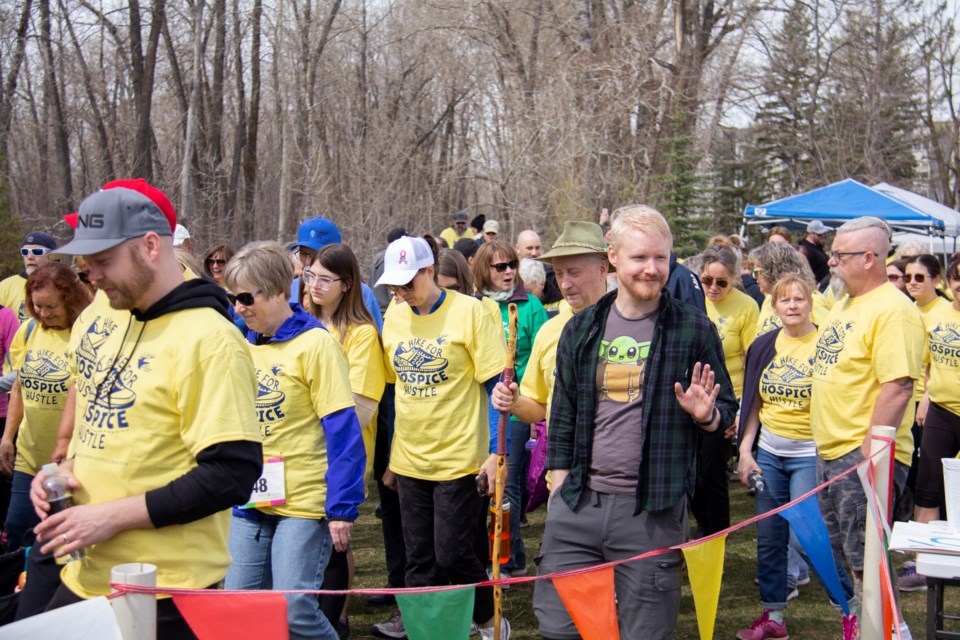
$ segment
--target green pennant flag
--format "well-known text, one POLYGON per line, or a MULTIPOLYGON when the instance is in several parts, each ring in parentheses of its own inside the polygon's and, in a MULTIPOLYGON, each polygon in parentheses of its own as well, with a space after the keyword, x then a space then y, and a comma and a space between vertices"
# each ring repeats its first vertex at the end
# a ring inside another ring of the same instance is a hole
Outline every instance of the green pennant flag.
POLYGON ((396 599, 402 614, 404 626, 410 640, 466 640, 469 636, 474 606, 475 589, 471 586, 467 588, 437 592, 406 595, 397 594, 396 599))

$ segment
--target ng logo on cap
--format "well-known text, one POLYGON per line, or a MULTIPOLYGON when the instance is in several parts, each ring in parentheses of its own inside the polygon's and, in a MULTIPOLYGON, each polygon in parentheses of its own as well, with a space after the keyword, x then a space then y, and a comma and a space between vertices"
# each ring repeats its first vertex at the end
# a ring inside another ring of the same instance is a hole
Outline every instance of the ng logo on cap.
POLYGON ((94 229, 104 228, 104 214, 93 213, 85 215, 80 215, 78 218, 78 226, 94 229))

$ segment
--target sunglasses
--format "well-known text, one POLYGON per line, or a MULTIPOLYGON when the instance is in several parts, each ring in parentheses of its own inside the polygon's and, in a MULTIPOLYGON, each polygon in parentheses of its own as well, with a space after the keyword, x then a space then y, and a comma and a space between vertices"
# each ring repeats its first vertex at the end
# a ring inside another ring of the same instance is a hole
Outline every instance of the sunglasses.
POLYGON ((895 282, 903 278, 905 276, 894 274, 888 274, 887 277, 888 281, 893 282, 895 282))
POLYGON ((920 283, 924 283, 929 276, 922 274, 907 274, 901 277, 903 277, 904 282, 908 284, 912 282, 920 283))
POLYGON ((518 266, 518 260, 513 260, 509 262, 498 263, 489 265, 499 273, 505 272, 508 268, 512 270, 516 270, 518 266))
POLYGON ((52 249, 44 248, 21 248, 21 254, 24 258, 31 255, 37 257, 43 256, 50 252, 52 249))
POLYGON ((252 293, 248 292, 236 293, 238 294, 227 293, 227 297, 231 305, 235 305, 239 302, 242 306, 249 307, 255 303, 255 296, 262 294, 262 291, 259 290, 252 293))
POLYGON ((758 267, 754 267, 751 273, 754 279, 758 279, 761 274, 764 271, 758 267))
POLYGON ((722 289, 727 287, 730 283, 730 281, 726 279, 722 278, 716 278, 716 279, 711 276, 702 276, 701 279, 702 284, 707 287, 713 286, 715 283, 717 287, 722 289))
POLYGON ((227 262, 225 259, 208 258, 206 262, 207 265, 211 265, 224 266, 227 262))
POLYGON ((78 270, 77 275, 80 281, 85 284, 90 284, 89 276, 88 272, 83 271, 79 271, 78 270))

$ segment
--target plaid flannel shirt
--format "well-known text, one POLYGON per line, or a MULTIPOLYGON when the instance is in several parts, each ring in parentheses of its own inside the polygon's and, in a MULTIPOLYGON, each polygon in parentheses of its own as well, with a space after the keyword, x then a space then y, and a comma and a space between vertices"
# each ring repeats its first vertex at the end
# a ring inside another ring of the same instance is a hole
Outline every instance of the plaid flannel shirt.
MULTIPOLYGON (((664 510, 677 504, 683 495, 692 495, 695 479, 698 426, 676 401, 674 383, 680 381, 685 388, 689 385, 695 362, 709 364, 721 389, 716 404, 720 417, 720 430, 733 423, 738 405, 725 365, 721 341, 715 327, 708 317, 693 307, 675 299, 664 289, 645 370, 641 416, 642 444, 635 512, 664 510)), ((562 498, 574 510, 586 485, 592 451, 597 400, 596 381, 599 347, 609 312, 617 294, 616 290, 607 294, 594 306, 580 312, 566 325, 557 348, 556 379, 550 414, 547 469, 570 469, 570 474, 561 489, 562 498)))

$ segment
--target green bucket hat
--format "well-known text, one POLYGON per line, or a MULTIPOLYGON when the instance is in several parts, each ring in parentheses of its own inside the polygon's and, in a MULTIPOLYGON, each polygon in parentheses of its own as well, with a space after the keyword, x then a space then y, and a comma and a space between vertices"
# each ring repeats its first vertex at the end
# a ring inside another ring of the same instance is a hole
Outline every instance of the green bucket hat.
POLYGON ((607 250, 601 227, 595 223, 584 221, 570 221, 565 223, 563 231, 552 247, 550 251, 540 256, 539 260, 550 263, 556 258, 591 254, 607 256, 607 250))

